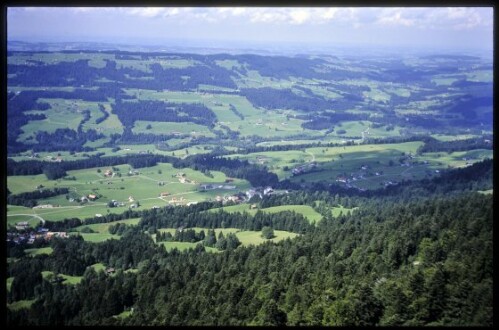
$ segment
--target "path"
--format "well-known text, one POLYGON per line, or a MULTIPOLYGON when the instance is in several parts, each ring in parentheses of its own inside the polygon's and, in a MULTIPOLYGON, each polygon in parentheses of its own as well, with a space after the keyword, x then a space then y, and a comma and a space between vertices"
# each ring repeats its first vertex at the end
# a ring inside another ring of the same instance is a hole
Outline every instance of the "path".
POLYGON ((42 226, 46 225, 45 224, 45 220, 43 218, 36 214, 9 214, 11 215, 7 215, 7 217, 12 216, 29 216, 37 218, 42 222, 42 226))
POLYGON ((315 154, 312 153, 308 151, 303 151, 306 153, 312 156, 312 160, 308 161, 308 163, 311 163, 315 161, 315 154))
POLYGON ((363 141, 365 138, 365 134, 369 134, 369 131, 370 127, 367 127, 367 129, 361 132, 362 138, 361 140, 363 141))

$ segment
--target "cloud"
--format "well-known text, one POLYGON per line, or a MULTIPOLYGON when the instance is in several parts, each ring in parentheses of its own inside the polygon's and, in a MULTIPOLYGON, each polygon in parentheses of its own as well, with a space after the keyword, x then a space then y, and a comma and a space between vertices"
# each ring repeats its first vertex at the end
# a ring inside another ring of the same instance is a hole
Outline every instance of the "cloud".
POLYGON ((302 24, 310 20, 310 19, 312 15, 311 11, 303 9, 298 9, 300 10, 292 10, 289 14, 291 21, 292 24, 302 24))
POLYGON ((456 30, 471 29, 479 27, 492 27, 492 8, 453 7, 444 8, 442 7, 436 7, 434 8, 386 8, 379 11, 376 23, 377 25, 392 26, 403 26, 426 30, 438 30, 449 29, 456 30))
POLYGON ((84 15, 108 15, 107 17, 119 17, 124 15, 141 19, 155 19, 178 23, 223 23, 250 24, 287 25, 297 27, 308 25, 329 27, 372 28, 390 28, 403 27, 428 31, 449 29, 458 30, 485 28, 491 28, 493 24, 493 12, 492 7, 432 7, 428 8, 418 7, 387 8, 379 7, 287 7, 145 7, 10 7, 8 13, 32 15, 50 12, 63 14, 84 15))
POLYGON ((406 18, 402 17, 402 10, 400 9, 387 9, 389 10, 384 10, 378 17, 377 24, 386 25, 393 25, 412 26, 416 23, 414 19, 406 18))
POLYGON ((123 8, 121 9, 130 15, 136 15, 142 17, 150 18, 157 17, 168 17, 176 15, 180 13, 180 9, 178 8, 151 7, 145 7, 141 8, 123 8))

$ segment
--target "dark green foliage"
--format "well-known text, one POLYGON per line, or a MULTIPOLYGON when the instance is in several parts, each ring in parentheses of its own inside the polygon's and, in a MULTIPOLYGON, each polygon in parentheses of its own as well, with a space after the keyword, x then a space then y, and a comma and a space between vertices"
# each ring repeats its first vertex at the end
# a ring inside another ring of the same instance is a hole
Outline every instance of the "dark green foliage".
MULTIPOLYGON (((82 283, 73 287, 46 283, 38 284, 40 303, 33 304, 28 313, 10 311, 8 317, 14 324, 104 324, 125 308, 134 307, 133 315, 121 321, 123 325, 141 324, 160 325, 342 325, 347 326, 390 325, 395 326, 418 325, 492 325, 492 197, 468 192, 459 196, 400 203, 380 199, 361 203, 359 211, 335 219, 327 217, 314 229, 295 239, 275 244, 269 242, 259 246, 230 248, 233 234, 219 235, 216 244, 213 230, 208 230, 203 243, 231 250, 220 253, 206 253, 199 247, 181 253, 175 249, 168 253, 161 246, 155 246, 150 237, 138 226, 129 228, 120 239, 92 245, 76 239, 54 241, 54 252, 49 256, 22 259, 10 269, 9 276, 19 277, 26 269, 33 273, 46 269, 62 273, 84 275, 82 283), (97 261, 118 269, 138 268, 138 272, 109 277, 84 268, 97 261), (64 307, 64 313, 54 309, 64 307)), ((34 294, 15 281, 16 297, 34 294)), ((181 232, 190 233, 185 227, 181 232)))
POLYGON ((262 234, 261 236, 266 239, 270 239, 275 237, 273 229, 270 227, 266 226, 262 228, 262 234))
POLYGON ((23 193, 17 194, 9 194, 7 197, 7 204, 14 205, 19 205, 27 207, 32 207, 37 205, 37 199, 47 198, 59 195, 66 194, 70 191, 68 188, 55 188, 53 189, 37 190, 30 192, 23 193))

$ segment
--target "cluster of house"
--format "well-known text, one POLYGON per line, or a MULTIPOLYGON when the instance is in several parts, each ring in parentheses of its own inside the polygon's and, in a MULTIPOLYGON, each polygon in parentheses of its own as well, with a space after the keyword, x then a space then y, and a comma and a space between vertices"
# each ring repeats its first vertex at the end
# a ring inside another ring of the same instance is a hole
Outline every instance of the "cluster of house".
POLYGON ((63 160, 61 156, 53 157, 55 156, 46 156, 45 158, 48 160, 56 162, 62 162, 63 160))
POLYGON ((294 176, 302 174, 313 169, 317 167, 317 166, 316 162, 312 162, 310 163, 301 165, 296 167, 292 169, 292 173, 294 176))
POLYGON ((200 190, 203 191, 218 189, 222 189, 231 190, 236 189, 236 186, 234 185, 215 184, 203 184, 201 185, 200 186, 200 190))
POLYGON ((231 195, 226 195, 222 196, 218 195, 215 197, 215 201, 225 203, 230 202, 239 203, 247 201, 253 197, 258 196, 263 199, 263 196, 270 195, 275 193, 272 187, 259 187, 257 188, 253 188, 249 189, 245 192, 239 192, 235 194, 231 195))
POLYGON ((40 205, 34 206, 33 209, 39 209, 52 208, 55 206, 51 204, 42 204, 40 205))
MULTIPOLYGON (((69 236, 67 232, 54 232, 50 231, 46 228, 41 227, 36 230, 17 232, 7 232, 7 242, 13 242, 16 244, 20 244, 24 243, 29 244, 33 244, 36 239, 43 239, 46 241, 50 241, 53 237, 64 238, 68 238, 69 236)), ((29 228, 29 224, 26 222, 20 222, 16 224, 16 230, 25 230, 29 228)))
POLYGON ((104 176, 107 177, 114 177, 115 175, 114 171, 113 173, 111 169, 107 169, 104 173, 104 176))
MULTIPOLYGON (((84 203, 91 201, 94 201, 99 198, 98 197, 96 194, 90 194, 83 196, 77 199, 78 201, 79 199, 79 202, 84 203)), ((69 198, 69 202, 74 202, 76 199, 74 198, 69 198)))

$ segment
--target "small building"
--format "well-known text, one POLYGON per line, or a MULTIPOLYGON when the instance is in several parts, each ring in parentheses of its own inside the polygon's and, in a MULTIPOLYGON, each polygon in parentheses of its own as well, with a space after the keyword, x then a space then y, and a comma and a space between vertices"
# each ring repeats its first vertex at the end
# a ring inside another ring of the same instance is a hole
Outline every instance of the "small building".
POLYGON ((129 196, 128 199, 129 202, 134 202, 134 198, 131 196, 129 196))
POLYGON ((160 197, 165 197, 170 195, 170 193, 168 192, 161 192, 160 195, 160 197))
POLYGON ((88 197, 88 199, 93 201, 93 200, 97 199, 97 196, 94 194, 89 194, 88 197))
POLYGON ((29 226, 28 222, 18 222, 15 227, 18 230, 24 230, 28 228, 29 226))
POLYGON ((109 169, 105 171, 104 174, 106 176, 110 176, 114 173, 109 169))
POLYGON ((338 176, 336 180, 337 182, 341 182, 345 183, 347 182, 347 178, 344 176, 338 176))
POLYGON ((271 194, 273 191, 272 187, 266 187, 263 192, 265 196, 266 195, 271 194))
POLYGON ((115 269, 111 267, 107 268, 106 267, 105 273, 108 275, 115 273, 115 269))
POLYGON ((97 213, 96 215, 95 213, 95 217, 102 217, 102 214, 97 213))

